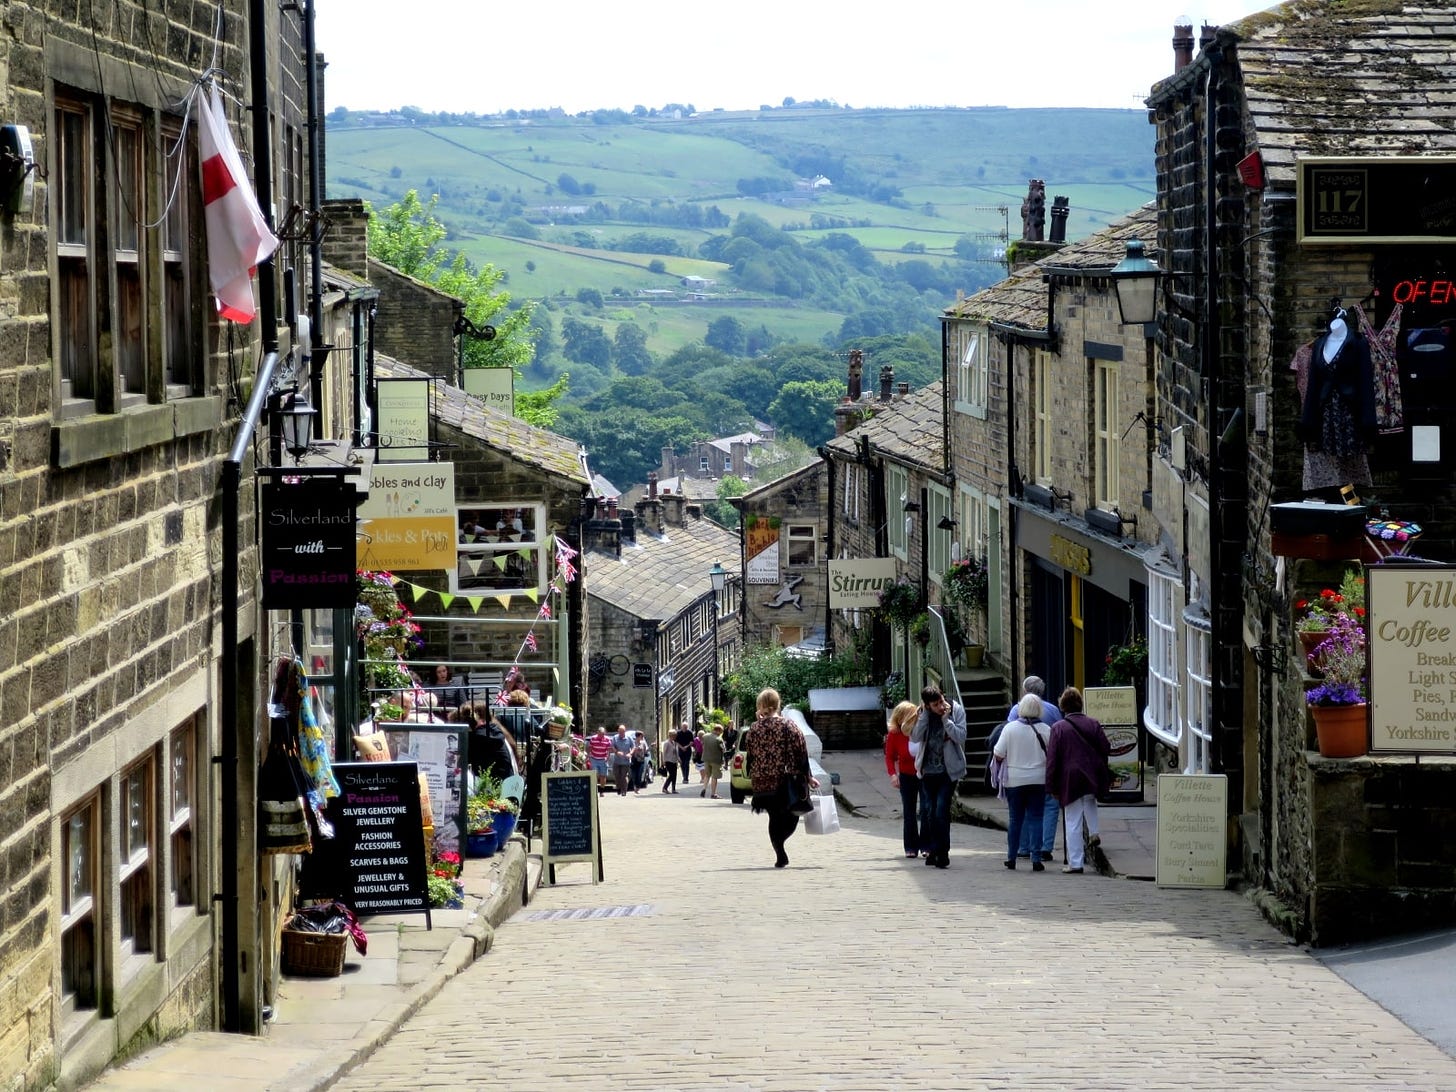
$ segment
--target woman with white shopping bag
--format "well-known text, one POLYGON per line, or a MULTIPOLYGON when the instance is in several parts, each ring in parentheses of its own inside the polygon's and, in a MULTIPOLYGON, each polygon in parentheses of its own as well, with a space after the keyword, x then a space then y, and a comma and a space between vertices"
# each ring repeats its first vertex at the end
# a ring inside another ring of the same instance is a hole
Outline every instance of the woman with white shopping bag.
POLYGON ((800 815, 812 811, 814 806, 810 789, 819 787, 819 782, 811 775, 805 738, 796 726, 779 716, 781 700, 777 691, 769 687, 760 693, 756 703, 757 719, 749 731, 745 749, 751 781, 752 811, 769 813, 769 838, 776 854, 775 868, 783 868, 789 863, 784 844, 797 828, 800 815))

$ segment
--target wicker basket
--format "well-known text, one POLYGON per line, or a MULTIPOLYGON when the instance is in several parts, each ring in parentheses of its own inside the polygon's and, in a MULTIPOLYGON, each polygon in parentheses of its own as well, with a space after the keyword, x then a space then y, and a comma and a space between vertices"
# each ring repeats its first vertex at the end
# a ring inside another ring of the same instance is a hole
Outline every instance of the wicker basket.
POLYGON ((282 968, 285 973, 296 976, 332 977, 342 974, 348 940, 348 933, 329 934, 285 929, 282 933, 282 968))
POLYGON ((552 722, 548 722, 545 727, 544 732, 546 738, 552 740, 561 740, 566 736, 569 725, 561 724, 552 722))

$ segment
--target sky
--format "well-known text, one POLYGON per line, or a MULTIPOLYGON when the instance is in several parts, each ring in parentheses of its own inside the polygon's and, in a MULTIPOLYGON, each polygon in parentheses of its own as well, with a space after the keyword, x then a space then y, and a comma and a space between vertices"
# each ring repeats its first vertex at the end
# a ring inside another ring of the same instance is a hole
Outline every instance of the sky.
POLYGON ((781 0, 738 0, 734 5, 638 0, 621 6, 570 0, 541 4, 497 4, 467 0, 315 0, 317 45, 327 58, 326 106, 363 110, 414 106, 429 112, 493 113, 511 109, 564 108, 567 112, 680 103, 699 109, 747 109, 794 100, 828 99, 850 107, 968 106, 1140 108, 1151 86, 1172 73, 1172 27, 1179 22, 1220 25, 1272 6, 1262 0, 1143 0, 978 0, 962 5, 909 0, 857 5, 781 0), (854 6, 876 14, 853 15, 854 6))

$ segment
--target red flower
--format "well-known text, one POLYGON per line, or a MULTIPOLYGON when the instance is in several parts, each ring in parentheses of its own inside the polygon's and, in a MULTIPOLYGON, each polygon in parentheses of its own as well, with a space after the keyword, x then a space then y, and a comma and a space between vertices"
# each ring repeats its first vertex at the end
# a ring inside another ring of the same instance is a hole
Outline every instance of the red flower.
POLYGON ((1306 610, 1309 606, 1309 601, 1306 599, 1301 599, 1294 604, 1296 610, 1306 610))
POLYGON ((1353 612, 1357 617, 1364 618, 1366 614, 1365 608, 1357 606, 1353 608, 1353 612))

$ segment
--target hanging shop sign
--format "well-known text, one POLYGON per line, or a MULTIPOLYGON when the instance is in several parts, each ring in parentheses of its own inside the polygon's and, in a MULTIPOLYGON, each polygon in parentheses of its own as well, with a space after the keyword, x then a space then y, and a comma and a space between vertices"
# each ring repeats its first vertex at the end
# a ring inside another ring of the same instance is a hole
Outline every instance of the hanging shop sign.
POLYGON ((1106 793, 1099 795, 1099 800, 1109 803, 1143 802, 1144 796, 1144 766, 1135 687, 1130 686, 1089 687, 1084 690, 1084 713, 1101 723, 1111 745, 1108 763, 1112 773, 1111 785, 1106 793))
POLYGON ((453 570, 457 563, 457 540, 454 465, 450 463, 375 463, 371 469, 369 499, 358 509, 360 536, 358 550, 360 567, 373 570, 453 570))
POLYGON ((430 911, 426 874, 427 864, 416 765, 412 762, 335 763, 332 769, 340 787, 340 795, 330 801, 330 815, 335 827, 335 838, 341 855, 343 884, 342 899, 357 915, 430 911))
POLYGON ((593 885, 604 878, 599 832, 598 799, 595 774, 590 771, 543 773, 542 778, 543 794, 543 873, 548 884, 555 884, 555 865, 571 861, 583 861, 591 863, 593 885))
POLYGON ((1369 659, 1369 687, 1371 707, 1371 753, 1456 754, 1456 566, 1423 564, 1406 567, 1388 560, 1380 565, 1366 567, 1366 637, 1369 659))
POLYGON ((632 665, 633 688, 651 688, 653 679, 653 667, 651 663, 639 662, 632 665))
POLYGON ((478 398, 491 408, 508 415, 514 415, 514 369, 509 367, 468 368, 463 371, 463 387, 466 393, 478 398))
POLYGON ((828 561, 829 587, 829 608, 834 609, 871 609, 879 607, 879 594, 896 580, 896 561, 892 558, 863 558, 828 561))
POLYGON ((420 461, 428 457, 430 428, 429 406, 432 380, 425 378, 389 378, 376 380, 378 460, 383 461, 401 462, 420 461))
POLYGON ((1298 159, 1296 187, 1299 243, 1305 244, 1431 244, 1456 242, 1456 156, 1372 156, 1368 157, 1311 157, 1298 159))
POLYGON ((1222 888, 1226 886, 1227 840, 1227 777, 1223 775, 1160 775, 1157 780, 1156 884, 1161 887, 1187 887, 1222 888))
POLYGON ((260 491, 262 546, 262 604, 265 609, 353 609, 356 599, 356 488, 352 481, 330 476, 312 476, 293 481, 263 481, 260 491))

